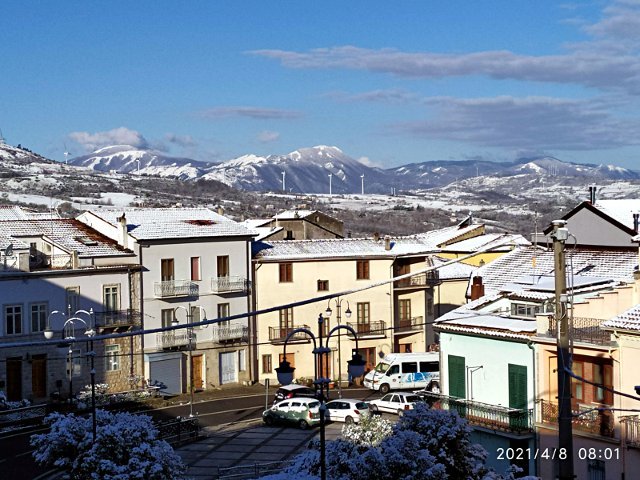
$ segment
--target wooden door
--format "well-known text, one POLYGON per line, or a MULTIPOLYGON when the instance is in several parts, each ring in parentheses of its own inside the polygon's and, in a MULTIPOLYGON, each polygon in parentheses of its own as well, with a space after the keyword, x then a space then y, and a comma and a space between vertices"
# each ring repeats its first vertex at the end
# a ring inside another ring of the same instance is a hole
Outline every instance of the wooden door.
POLYGON ((7 378, 7 401, 18 401, 22 399, 22 358, 8 358, 6 362, 7 378))
POLYGON ((42 398, 47 396, 47 387, 46 382, 47 376, 46 359, 45 355, 32 356, 32 393, 35 398, 42 398))
POLYGON ((170 259, 161 259, 161 281, 170 281, 174 280, 174 259, 172 258, 170 259))
POLYGON ((199 391, 203 389, 204 382, 203 381, 203 355, 192 356, 192 364, 191 366, 193 374, 193 387, 195 391, 199 391))

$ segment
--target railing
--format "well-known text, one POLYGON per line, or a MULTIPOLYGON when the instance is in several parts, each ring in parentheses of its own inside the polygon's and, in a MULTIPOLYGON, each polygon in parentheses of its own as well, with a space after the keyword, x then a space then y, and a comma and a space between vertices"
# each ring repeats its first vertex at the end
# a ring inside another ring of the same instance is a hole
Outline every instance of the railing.
POLYGON ((45 417, 49 412, 46 403, 38 405, 20 408, 4 410, 0 410, 0 429, 15 424, 21 424, 45 417))
POLYGON ((29 260, 29 265, 30 269, 68 269, 72 268, 72 255, 68 254, 46 255, 40 252, 36 252, 35 254, 31 254, 29 260))
MULTIPOLYGON (((273 327, 269 327, 269 342, 284 342, 290 332, 298 328, 303 328, 310 329, 309 325, 300 325, 287 328, 273 327)), ((298 332, 290 338, 290 341, 310 341, 310 337, 309 337, 303 332, 298 332)))
POLYGON ((197 284, 188 280, 170 280, 168 281, 156 282, 154 286, 154 293, 156 298, 195 296, 198 296, 199 289, 197 284))
POLYGON ((640 417, 636 416, 629 416, 621 417, 620 420, 625 426, 624 433, 625 431, 625 444, 629 447, 633 447, 640 448, 640 417))
POLYGON ((420 392, 427 403, 434 409, 453 411, 457 412, 460 417, 463 417, 472 425, 493 430, 498 430, 507 432, 520 434, 533 432, 534 428, 533 421, 533 409, 514 409, 506 407, 452 397, 446 395, 428 392, 420 392))
POLYGON ((423 287, 432 286, 436 285, 440 283, 438 271, 436 270, 432 271, 419 274, 403 279, 399 280, 395 282, 395 288, 400 288, 423 287))
POLYGON ((283 460, 274 462, 256 463, 244 465, 239 465, 231 467, 215 467, 215 472, 213 475, 214 480, 246 480, 260 478, 269 474, 281 473, 284 468, 290 464, 290 460, 283 460))
POLYGON ((157 333, 156 336, 156 344, 161 348, 166 348, 179 347, 187 345, 194 345, 197 341, 197 333, 191 330, 191 343, 189 340, 189 333, 186 328, 180 331, 173 331, 157 333))
POLYGON ((396 332, 401 332, 417 330, 421 330, 424 325, 424 320, 422 316, 413 317, 402 319, 402 318, 398 320, 398 323, 396 328, 396 332))
POLYGON ((199 434, 199 427, 197 417, 185 417, 187 418, 178 417, 178 419, 156 424, 159 432, 159 437, 173 446, 177 446, 186 442, 198 440, 199 434))
MULTIPOLYGON (((569 320, 569 334, 570 340, 598 345, 611 345, 611 333, 601 329, 600 324, 605 320, 591 318, 579 317, 575 317, 569 320)), ((550 317, 546 336, 557 338, 557 321, 554 317, 550 317)))
POLYGON ((135 326, 140 325, 141 321, 141 315, 139 311, 133 310, 117 310, 119 311, 95 312, 96 325, 100 328, 135 326))
POLYGON ((219 343, 239 341, 244 341, 248 340, 248 327, 244 325, 236 324, 234 325, 225 325, 215 326, 213 330, 213 341, 219 343))
MULTIPOLYGON (((610 413, 591 408, 584 406, 579 406, 577 409, 572 407, 572 425, 573 429, 606 437, 614 437, 613 418, 610 413)), ((559 409, 559 405, 546 401, 540 401, 541 419, 543 423, 558 423, 559 409)))
MULTIPOLYGON (((356 332, 359 338, 361 337, 376 336, 386 336, 386 322, 380 320, 376 321, 367 323, 347 323, 347 325, 353 328, 356 332)), ((355 336, 349 331, 348 336, 352 338, 355 336)))
POLYGON ((246 278, 237 276, 226 276, 224 277, 213 277, 211 280, 211 292, 215 293, 248 292, 250 282, 246 278))

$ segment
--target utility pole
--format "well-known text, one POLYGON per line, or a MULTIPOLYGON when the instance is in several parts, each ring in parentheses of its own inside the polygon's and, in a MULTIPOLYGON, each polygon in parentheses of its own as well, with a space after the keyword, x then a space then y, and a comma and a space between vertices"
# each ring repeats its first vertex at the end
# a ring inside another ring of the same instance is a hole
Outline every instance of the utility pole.
POLYGON ((571 368, 567 304, 565 248, 565 243, 569 236, 569 231, 565 226, 567 221, 561 220, 552 221, 553 229, 552 235, 554 251, 555 287, 555 316, 557 332, 557 351, 558 393, 559 412, 558 417, 558 438, 559 480, 574 480, 571 396, 571 378, 568 372, 571 368))

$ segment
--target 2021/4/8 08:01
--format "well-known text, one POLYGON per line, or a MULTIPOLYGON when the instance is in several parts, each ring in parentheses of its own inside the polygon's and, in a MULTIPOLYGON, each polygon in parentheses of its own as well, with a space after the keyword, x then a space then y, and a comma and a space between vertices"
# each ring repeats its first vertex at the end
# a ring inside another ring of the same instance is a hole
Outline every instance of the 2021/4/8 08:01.
MULTIPOLYGON (((567 450, 564 448, 548 448, 542 449, 520 448, 498 448, 496 451, 498 460, 513 460, 550 459, 548 460, 558 459, 563 460, 567 458, 567 450)), ((620 459, 620 448, 579 448, 577 454, 578 459, 583 460, 587 459, 592 460, 598 459, 605 460, 616 460, 620 459)))

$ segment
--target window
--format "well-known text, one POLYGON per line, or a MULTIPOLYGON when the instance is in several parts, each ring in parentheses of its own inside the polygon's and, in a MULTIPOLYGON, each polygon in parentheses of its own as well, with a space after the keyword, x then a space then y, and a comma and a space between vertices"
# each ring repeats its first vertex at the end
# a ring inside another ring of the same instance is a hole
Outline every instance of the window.
POLYGON ((466 381, 465 377, 466 373, 465 364, 465 357, 450 355, 448 355, 448 376, 449 396, 459 398, 466 398, 466 381))
POLYGON ((189 319, 191 323, 196 323, 201 321, 201 308, 198 306, 191 306, 190 313, 190 319, 189 319))
POLYGON ((269 353, 268 355, 262 355, 262 373, 272 373, 272 357, 269 353))
POLYGON ((66 288, 66 305, 70 314, 80 309, 80 289, 79 285, 74 287, 70 287, 66 288))
POLYGON ((120 345, 105 345, 105 359, 106 371, 116 371, 120 370, 120 345))
POLYGON ((22 305, 9 305, 5 307, 4 311, 6 330, 6 335, 13 335, 22 334, 22 326, 23 314, 22 305))
POLYGON ((201 279, 200 262, 200 257, 191 257, 190 261, 191 269, 191 280, 194 281, 200 281, 201 279))
POLYGON ((281 329, 289 329, 293 328, 293 308, 288 308, 279 310, 279 324, 281 329))
POLYGON ((168 259, 161 259, 161 281, 173 281, 175 277, 174 276, 174 258, 168 259))
POLYGON ((227 277, 230 275, 229 260, 229 256, 217 256, 217 278, 223 277, 227 277))
POLYGON ((46 329, 48 304, 44 303, 35 303, 30 305, 31 332, 42 332, 46 329))
POLYGON ((536 314, 541 313, 542 309, 540 305, 527 304, 517 303, 511 303, 511 315, 513 316, 529 318, 535 318, 536 314))
POLYGON ((242 349, 238 351, 238 367, 239 371, 246 371, 246 349, 242 349))
POLYGON ((174 310, 172 309, 163 309, 161 310, 161 314, 162 328, 171 326, 173 321, 174 315, 174 310))
POLYGON ((411 321, 411 299, 401 299, 398 304, 399 310, 399 319, 401 324, 406 323, 411 321))
POLYGON ((356 306, 357 316, 357 321, 358 325, 368 325, 370 322, 370 302, 358 302, 356 306))
MULTIPOLYGON (((230 316, 230 304, 228 303, 221 303, 217 305, 217 318, 225 318, 230 316)), ((230 321, 224 321, 217 324, 222 327, 225 326, 229 326, 230 321)))
POLYGON ((293 282, 292 273, 292 263, 280 263, 279 266, 279 279, 280 283, 288 283, 293 282))
POLYGON ((117 312, 120 308, 119 285, 104 285, 103 288, 103 304, 105 312, 117 312))
MULTIPOLYGON (((572 394, 575 399, 580 401, 584 401, 584 382, 576 378, 572 377, 571 379, 572 389, 572 394)), ((574 374, 580 377, 584 378, 584 362, 580 361, 574 361, 572 370, 574 374)))
POLYGON ((434 313, 434 303, 433 298, 429 296, 426 300, 426 305, 427 315, 431 317, 434 313))
POLYGON ((427 362, 421 361, 420 364, 420 372, 439 372, 439 362, 435 361, 436 362, 427 362))
POLYGON ((417 362, 403 362, 402 365, 402 372, 403 374, 408 373, 417 373, 418 369, 418 365, 417 362))
POLYGON ((588 480, 605 480, 606 478, 605 462, 603 460, 591 459, 588 462, 588 480))
MULTIPOLYGON (((612 376, 612 365, 593 364, 593 379, 594 383, 600 384, 613 389, 612 376)), ((594 387, 594 401, 599 402, 597 403, 613 404, 613 393, 601 387, 594 387)))
POLYGON ((327 280, 318 280, 317 283, 317 290, 320 291, 328 291, 329 289, 329 281, 327 280))
POLYGON ((356 263, 356 279, 359 280, 369 279, 370 277, 369 264, 369 260, 358 260, 356 263))

